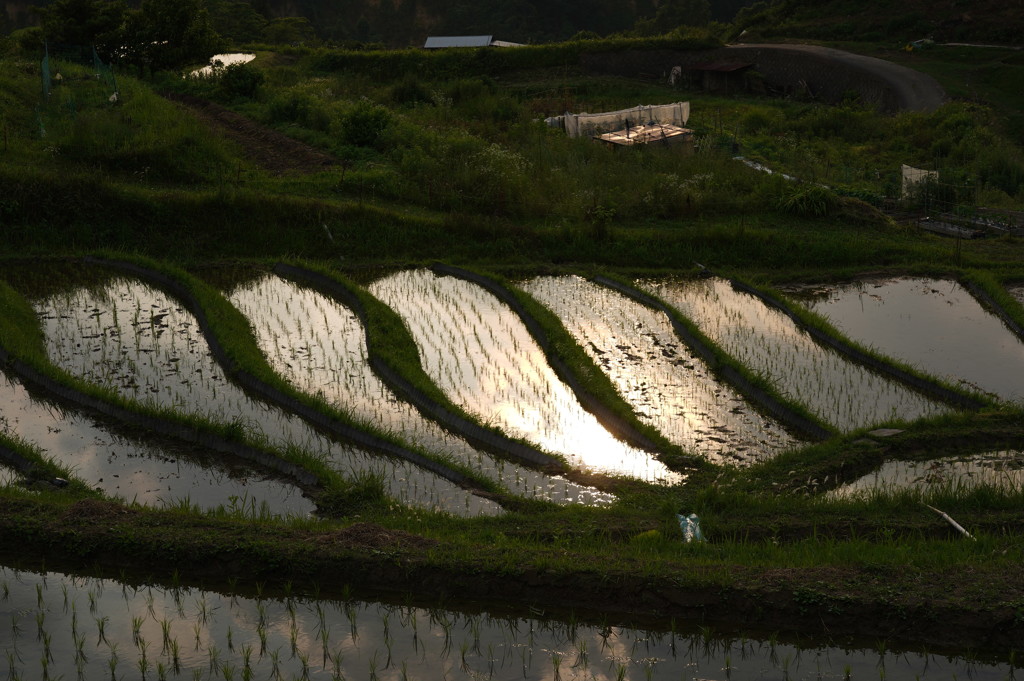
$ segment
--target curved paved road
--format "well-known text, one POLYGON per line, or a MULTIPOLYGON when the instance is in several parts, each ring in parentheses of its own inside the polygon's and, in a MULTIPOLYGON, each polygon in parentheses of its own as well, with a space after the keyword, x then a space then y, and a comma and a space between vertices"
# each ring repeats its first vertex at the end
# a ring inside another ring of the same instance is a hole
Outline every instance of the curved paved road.
POLYGON ((855 69, 865 71, 889 84, 896 95, 897 104, 900 109, 927 112, 933 111, 948 101, 948 95, 935 79, 928 75, 888 61, 821 46, 791 44, 738 44, 729 46, 725 49, 741 50, 753 48, 760 50, 774 50, 796 54, 809 54, 855 69))

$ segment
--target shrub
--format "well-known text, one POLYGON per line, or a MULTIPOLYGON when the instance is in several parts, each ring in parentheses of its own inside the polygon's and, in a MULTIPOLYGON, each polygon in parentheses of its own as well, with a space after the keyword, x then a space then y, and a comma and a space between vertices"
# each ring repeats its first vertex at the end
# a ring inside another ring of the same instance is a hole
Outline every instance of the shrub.
POLYGON ((361 100, 340 118, 340 135, 343 142, 354 146, 369 147, 376 147, 382 139, 383 134, 392 122, 392 114, 385 108, 365 100, 361 100))
POLYGON ((836 194, 827 188, 816 184, 791 184, 786 186, 776 202, 776 209, 789 214, 814 217, 822 217, 832 214, 839 205, 839 200, 836 194))
POLYGON ((243 64, 231 64, 224 69, 220 81, 220 87, 229 97, 242 97, 248 99, 254 99, 260 87, 265 82, 265 77, 262 71, 247 63, 243 64))
POLYGON ((291 91, 275 97, 271 100, 267 108, 267 115, 270 123, 292 123, 323 132, 328 132, 330 125, 330 116, 322 102, 307 93, 296 91, 291 91))

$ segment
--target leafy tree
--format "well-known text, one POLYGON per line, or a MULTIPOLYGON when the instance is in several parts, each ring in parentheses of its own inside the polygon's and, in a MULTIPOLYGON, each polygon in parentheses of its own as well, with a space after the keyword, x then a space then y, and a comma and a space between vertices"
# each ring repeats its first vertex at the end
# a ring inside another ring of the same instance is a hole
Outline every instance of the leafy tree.
POLYGON ((682 26, 706 26, 710 20, 711 13, 709 0, 662 0, 653 18, 638 20, 634 28, 639 35, 657 35, 670 32, 682 26))
POLYGON ((226 67, 220 78, 220 86, 230 97, 241 97, 252 100, 265 80, 264 73, 247 62, 240 64, 232 64, 226 67))
POLYGON ((226 39, 235 43, 257 42, 263 38, 263 33, 268 22, 250 3, 243 0, 209 0, 208 7, 213 26, 217 33, 226 39))
POLYGON ((129 12, 126 18, 123 60, 155 70, 173 69, 192 63, 204 62, 223 47, 223 41, 213 28, 208 11, 203 5, 203 0, 143 0, 140 10, 129 12))
POLYGON ((312 42, 316 40, 316 34, 313 27, 308 19, 304 17, 283 17, 271 20, 263 30, 263 40, 271 44, 299 44, 312 42))
POLYGON ((127 8, 123 0, 57 0, 48 6, 36 8, 41 17, 41 25, 46 39, 51 42, 78 45, 95 45, 102 52, 116 46, 120 39, 120 31, 126 15, 127 8))

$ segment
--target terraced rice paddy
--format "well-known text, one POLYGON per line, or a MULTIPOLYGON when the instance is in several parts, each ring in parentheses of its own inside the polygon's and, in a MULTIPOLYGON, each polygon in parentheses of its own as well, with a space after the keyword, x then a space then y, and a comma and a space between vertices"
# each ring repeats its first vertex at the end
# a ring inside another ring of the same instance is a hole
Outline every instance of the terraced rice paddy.
POLYGON ((309 516, 316 508, 293 484, 262 475, 236 461, 233 466, 222 456, 200 452, 167 442, 124 437, 78 413, 64 410, 52 403, 33 399, 19 382, 0 374, 0 432, 17 436, 41 449, 47 457, 71 470, 76 478, 112 497, 149 506, 174 506, 186 501, 191 507, 209 510, 219 508, 255 511, 261 515, 309 516))
POLYGON ((639 286, 666 301, 695 323, 702 332, 729 354, 772 382, 780 392, 801 403, 823 420, 846 432, 896 419, 911 420, 944 412, 947 408, 915 392, 849 361, 837 353, 819 346, 787 317, 748 294, 733 290, 728 281, 716 277, 691 281, 674 280, 640 282, 639 286))
POLYGON ((693 355, 676 336, 666 315, 646 307, 616 292, 576 276, 533 278, 521 286, 556 314, 577 341, 611 378, 619 392, 631 405, 640 418, 658 429, 675 444, 701 454, 718 463, 753 463, 798 444, 780 425, 754 411, 742 397, 716 379, 701 360, 693 355))
POLYGON ((1018 302, 1024 305, 1024 286, 1010 286, 1007 290, 1018 302))
POLYGON ((241 425, 248 432, 278 448, 297 447, 323 459, 347 477, 378 473, 383 479, 391 497, 400 503, 466 515, 495 514, 501 509, 489 500, 481 499, 422 469, 328 440, 298 418, 271 406, 251 399, 240 389, 230 383, 212 356, 194 317, 162 292, 135 280, 116 278, 101 287, 81 288, 34 303, 46 336, 47 351, 52 362, 80 378, 115 389, 120 395, 190 414, 241 425))
POLYGON ((979 484, 984 484, 1011 489, 1020 489, 1024 484, 1024 452, 1017 450, 1005 450, 975 455, 942 458, 929 461, 888 461, 880 469, 834 491, 833 496, 844 497, 879 491, 890 491, 912 489, 927 491, 931 489, 948 490, 968 489, 979 484))
POLYGON ((225 679, 376 679, 425 681, 448 680, 607 681, 614 679, 887 679, 899 681, 922 678, 1013 679, 1010 666, 881 648, 798 646, 773 640, 721 638, 693 626, 682 631, 644 630, 614 625, 462 612, 355 600, 316 600, 298 596, 279 598, 249 597, 181 587, 133 586, 109 580, 27 572, 0 567, 0 641, 5 641, 3 667, 8 679, 192 679, 198 681, 225 679))
POLYGON ((431 451, 442 453, 501 484, 513 494, 565 503, 608 503, 612 496, 499 459, 476 449, 464 440, 449 433, 392 393, 373 372, 368 363, 365 330, 356 315, 346 307, 316 292, 275 276, 267 276, 231 291, 230 301, 250 319, 261 348, 276 370, 301 390, 320 395, 356 419, 431 451))
POLYGON ((425 269, 396 273, 372 283, 370 291, 400 314, 415 338, 426 374, 457 404, 507 432, 567 458, 576 467, 607 473, 626 475, 649 481, 680 482, 682 478, 646 453, 616 440, 594 417, 583 409, 570 389, 561 382, 548 365, 543 352, 513 311, 479 286, 453 277, 440 277, 425 269))
POLYGON ((829 318, 835 326, 854 339, 931 374, 972 389, 986 392, 1007 400, 1024 401, 1024 345, 994 316, 985 311, 977 301, 955 281, 909 277, 858 282, 821 291, 805 303, 814 311, 829 318))

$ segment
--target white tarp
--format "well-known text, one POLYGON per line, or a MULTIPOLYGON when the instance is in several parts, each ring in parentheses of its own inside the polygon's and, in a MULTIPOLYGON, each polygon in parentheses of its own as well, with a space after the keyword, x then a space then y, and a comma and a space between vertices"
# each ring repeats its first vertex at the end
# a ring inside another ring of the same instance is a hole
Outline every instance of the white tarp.
POLYGON ((637 126, 655 123, 685 127, 690 113, 689 101, 662 105, 644 105, 612 112, 598 113, 582 113, 578 114, 568 113, 561 117, 565 131, 570 137, 591 136, 624 129, 628 126, 637 126))
POLYGON ((902 176, 901 198, 906 199, 910 198, 916 189, 916 185, 924 181, 931 180, 938 181, 939 175, 937 171, 929 171, 912 167, 905 164, 901 166, 902 176))

